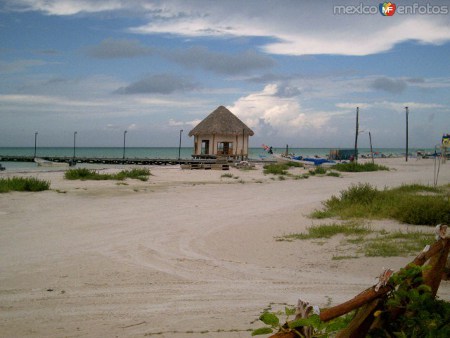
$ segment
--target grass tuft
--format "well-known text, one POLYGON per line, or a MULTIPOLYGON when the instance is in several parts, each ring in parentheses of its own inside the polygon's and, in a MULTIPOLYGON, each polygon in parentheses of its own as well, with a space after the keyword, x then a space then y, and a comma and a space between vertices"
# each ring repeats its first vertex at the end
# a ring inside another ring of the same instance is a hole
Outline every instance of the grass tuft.
POLYGON ((423 225, 435 225, 439 223, 450 223, 450 204, 448 195, 443 188, 436 188, 420 185, 406 185, 392 189, 386 189, 381 191, 368 184, 351 185, 348 189, 340 192, 340 196, 333 196, 324 202, 325 210, 321 211, 316 211, 311 214, 312 218, 339 217, 343 219, 357 218, 361 218, 384 219, 382 218, 394 219, 408 224, 423 225))
POLYGON ((31 177, 14 177, 10 178, 0 178, 0 193, 4 193, 12 191, 29 191, 34 192, 48 190, 50 187, 50 182, 41 180, 31 177))
POLYGON ((389 171, 389 168, 385 166, 380 165, 369 162, 361 164, 359 163, 353 162, 349 162, 351 163, 339 163, 333 166, 333 169, 343 172, 367 172, 378 171, 382 170, 385 171, 389 171))
POLYGON ((143 168, 136 168, 129 170, 123 170, 115 174, 103 174, 99 173, 94 170, 83 168, 78 168, 76 169, 72 169, 65 172, 65 178, 69 180, 119 180, 121 181, 127 178, 136 179, 143 181, 147 181, 149 176, 151 175, 149 169, 143 168))

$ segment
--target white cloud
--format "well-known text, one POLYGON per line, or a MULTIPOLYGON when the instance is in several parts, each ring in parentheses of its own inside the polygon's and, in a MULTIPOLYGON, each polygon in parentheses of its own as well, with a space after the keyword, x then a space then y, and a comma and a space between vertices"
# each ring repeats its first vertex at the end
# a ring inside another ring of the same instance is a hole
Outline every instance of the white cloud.
POLYGON ((48 63, 40 60, 16 60, 12 62, 8 62, 0 61, 0 73, 13 73, 26 71, 28 68, 32 67, 41 66, 46 64, 48 63))
POLYGON ((341 114, 336 112, 326 112, 307 110, 302 108, 297 98, 289 98, 277 96, 278 90, 278 86, 274 84, 268 85, 260 92, 250 94, 237 100, 233 105, 228 108, 247 124, 251 128, 257 133, 269 129, 273 132, 280 133, 284 135, 295 134, 302 130, 308 130, 326 128, 332 117, 341 114))
POLYGON ((45 0, 13 0, 8 5, 8 7, 18 10, 28 10, 41 11, 50 15, 72 15, 80 13, 80 12, 93 13, 105 11, 109 11, 122 9, 126 7, 121 0, 45 0))
POLYGON ((92 13, 106 11, 132 11, 148 18, 148 23, 135 27, 130 27, 131 32, 143 34, 170 34, 191 37, 264 37, 271 40, 261 47, 266 53, 290 55, 325 54, 354 55, 368 55, 388 51, 401 42, 413 40, 426 44, 441 44, 450 40, 449 15, 396 15, 391 18, 383 17, 377 13, 372 15, 333 15, 333 2, 306 1, 301 3, 295 1, 276 6, 273 1, 249 0, 245 1, 231 0, 222 2, 169 0, 161 2, 113 0, 14 0, 7 7, 39 11, 54 15, 72 15, 80 13, 92 13))

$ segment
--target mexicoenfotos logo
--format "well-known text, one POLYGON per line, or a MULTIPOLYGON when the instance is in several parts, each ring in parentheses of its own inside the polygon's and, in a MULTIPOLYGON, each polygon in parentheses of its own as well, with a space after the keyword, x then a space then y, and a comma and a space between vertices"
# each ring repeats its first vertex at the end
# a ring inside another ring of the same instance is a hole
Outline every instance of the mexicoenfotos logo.
POLYGON ((378 6, 374 5, 367 5, 362 2, 358 4, 346 5, 333 5, 333 15, 378 15, 379 12, 382 16, 405 15, 447 15, 450 11, 448 5, 433 5, 429 3, 418 3, 416 2, 405 5, 401 4, 396 5, 396 4, 389 1, 385 1, 378 6))
POLYGON ((395 3, 388 2, 384 2, 379 4, 379 10, 381 15, 384 16, 393 16, 395 13, 397 7, 396 7, 395 3))

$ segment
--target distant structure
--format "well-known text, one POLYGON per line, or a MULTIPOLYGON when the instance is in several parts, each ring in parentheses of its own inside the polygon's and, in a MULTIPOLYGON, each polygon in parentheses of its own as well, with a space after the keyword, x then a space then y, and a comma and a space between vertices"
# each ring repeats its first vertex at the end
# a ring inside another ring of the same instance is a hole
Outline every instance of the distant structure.
POLYGON ((223 106, 219 106, 194 128, 189 132, 189 136, 194 136, 194 158, 212 158, 223 157, 248 159, 248 154, 249 136, 253 136, 254 132, 229 110, 223 106))

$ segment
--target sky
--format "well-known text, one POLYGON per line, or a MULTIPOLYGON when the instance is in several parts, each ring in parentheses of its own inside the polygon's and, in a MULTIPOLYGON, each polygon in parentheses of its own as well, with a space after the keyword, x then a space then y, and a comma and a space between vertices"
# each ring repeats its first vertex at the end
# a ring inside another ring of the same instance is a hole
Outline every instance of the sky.
POLYGON ((362 0, 309 1, 293 0, 161 0, 0 0, 0 147, 33 147, 36 131, 41 147, 72 146, 75 130, 79 147, 121 147, 125 129, 128 147, 144 147, 177 146, 181 129, 183 146, 193 146, 193 139, 187 136, 193 127, 220 105, 227 107, 255 132, 249 143, 255 148, 264 143, 277 147, 354 147, 357 106, 359 108, 359 146, 368 148, 370 132, 374 148, 404 147, 406 136, 406 106, 409 112, 409 147, 432 148, 441 142, 442 133, 450 133, 450 2, 437 0, 399 1, 383 6, 380 1, 362 0))

